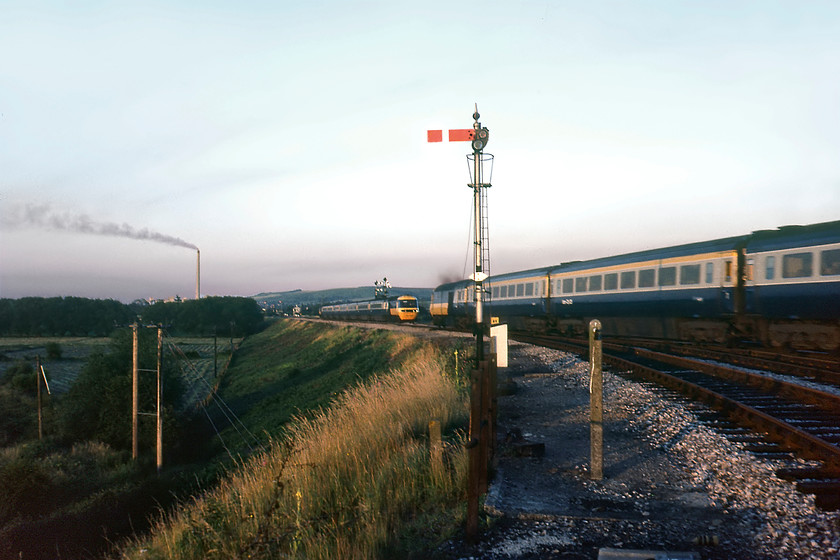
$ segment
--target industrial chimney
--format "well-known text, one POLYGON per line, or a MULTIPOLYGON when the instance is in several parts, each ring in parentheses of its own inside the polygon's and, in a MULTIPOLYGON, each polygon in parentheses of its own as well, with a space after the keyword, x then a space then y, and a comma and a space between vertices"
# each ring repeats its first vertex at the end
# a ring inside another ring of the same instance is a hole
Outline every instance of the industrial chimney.
POLYGON ((197 255, 196 281, 196 287, 195 296, 196 300, 200 299, 200 250, 196 249, 197 255))

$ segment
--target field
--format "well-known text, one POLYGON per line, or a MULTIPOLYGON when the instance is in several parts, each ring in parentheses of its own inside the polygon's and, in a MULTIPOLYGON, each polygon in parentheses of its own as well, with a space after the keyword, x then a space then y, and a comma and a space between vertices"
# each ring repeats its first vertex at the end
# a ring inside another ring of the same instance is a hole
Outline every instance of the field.
MULTIPOLYGON (((57 395, 66 394, 90 355, 96 352, 108 352, 111 341, 106 337, 2 337, 0 341, 0 378, 4 375, 6 370, 20 360, 28 361, 34 368, 36 356, 40 356, 52 393, 57 395), (48 359, 47 346, 53 342, 61 347, 61 358, 48 359)), ((226 366, 231 353, 229 338, 220 338, 214 342, 213 337, 164 337, 165 359, 175 359, 188 389, 183 404, 184 408, 206 397, 213 382, 214 374, 226 366)), ((233 338, 234 347, 241 343, 242 338, 233 338)))
POLYGON ((89 355, 98 351, 106 351, 111 339, 104 337, 89 338, 85 337, 2 337, 0 341, 0 378, 4 375, 8 368, 20 360, 29 361, 34 368, 36 356, 40 356, 41 363, 44 367, 50 386, 50 390, 57 394, 62 394, 67 392, 79 373, 89 355), (58 359, 47 359, 47 346, 50 342, 59 344, 62 350, 62 356, 58 359))

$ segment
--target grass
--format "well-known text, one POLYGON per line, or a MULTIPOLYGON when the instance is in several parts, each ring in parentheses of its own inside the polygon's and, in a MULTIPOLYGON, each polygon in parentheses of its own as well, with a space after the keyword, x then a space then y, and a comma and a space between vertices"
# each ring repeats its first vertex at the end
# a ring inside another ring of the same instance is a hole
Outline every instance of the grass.
MULTIPOLYGON (((298 320, 284 320, 276 323, 264 331, 245 339, 220 382, 218 391, 227 406, 233 410, 250 432, 262 438, 262 444, 267 442, 267 434, 274 434, 295 416, 326 406, 348 386, 361 382, 372 376, 397 368, 412 356, 423 344, 418 338, 386 331, 335 326, 298 320)), ((234 427, 222 431, 221 437, 236 454, 247 454, 253 442, 243 438, 234 427)), ((220 426, 226 419, 217 417, 220 426)), ((220 412, 211 406, 208 410, 220 412)))
MULTIPOLYGON (((438 350, 411 337, 361 329, 339 328, 292 321, 265 336, 276 336, 275 357, 256 368, 252 362, 247 369, 277 389, 269 399, 291 398, 281 390, 293 377, 311 384, 311 395, 298 394, 292 401, 333 399, 329 408, 293 417, 280 438, 271 441, 269 450, 246 461, 216 488, 160 520, 149 537, 133 541, 121 552, 124 558, 146 559, 231 558, 351 558, 404 557, 433 544, 417 535, 439 535, 441 530, 458 528, 466 474, 466 454, 461 433, 452 429, 464 424, 467 412, 466 400, 452 379, 444 375, 445 359, 438 350), (434 418, 445 426, 444 458, 439 464, 431 459, 427 425, 434 418), (368 372, 382 369, 351 389, 340 393, 339 386, 357 369, 368 372), (294 342, 305 339, 313 341, 304 348, 294 342), (344 360, 336 361, 331 356, 346 354, 344 360)), ((245 379, 230 379, 226 386, 236 401, 265 404, 245 379)), ((244 351, 238 359, 251 360, 244 351)))

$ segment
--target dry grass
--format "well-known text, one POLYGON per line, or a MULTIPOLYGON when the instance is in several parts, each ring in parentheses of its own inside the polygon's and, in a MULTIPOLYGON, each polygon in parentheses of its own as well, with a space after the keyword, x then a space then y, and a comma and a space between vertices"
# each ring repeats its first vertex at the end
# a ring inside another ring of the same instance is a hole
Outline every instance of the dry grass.
MULTIPOLYGON (((454 511, 465 485, 466 455, 459 440, 445 446, 443 465, 432 465, 427 434, 428 422, 436 418, 445 426, 463 423, 467 405, 452 381, 443 375, 442 359, 434 349, 425 348, 404 369, 375 379, 341 395, 331 407, 310 419, 297 418, 282 441, 274 443, 270 451, 249 461, 214 491, 194 501, 160 523, 149 538, 133 543, 124 552, 124 558, 205 558, 375 558, 391 551, 413 519, 439 518, 441 511, 454 511)), ((457 526, 458 521, 450 517, 440 523, 457 526)))

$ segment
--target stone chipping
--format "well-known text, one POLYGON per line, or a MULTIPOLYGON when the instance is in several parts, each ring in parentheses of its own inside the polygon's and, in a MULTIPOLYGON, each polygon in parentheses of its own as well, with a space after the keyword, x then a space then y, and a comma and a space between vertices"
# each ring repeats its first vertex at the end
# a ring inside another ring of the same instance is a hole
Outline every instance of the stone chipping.
POLYGON ((702 559, 840 559, 840 514, 816 509, 813 496, 797 492, 794 484, 776 477, 776 468, 811 464, 801 460, 762 457, 744 449, 742 442, 732 441, 707 422, 715 413, 666 389, 629 380, 608 371, 604 372, 604 480, 589 479, 589 365, 570 354, 513 342, 510 347, 511 367, 500 371, 500 378, 514 383, 515 394, 499 397, 499 444, 493 482, 483 503, 489 519, 479 543, 471 546, 459 540, 450 541, 437 551, 439 558, 473 560, 552 558, 560 559, 597 558, 600 548, 693 551, 702 559), (520 456, 512 451, 510 433, 520 441, 545 444, 544 456, 520 456))

